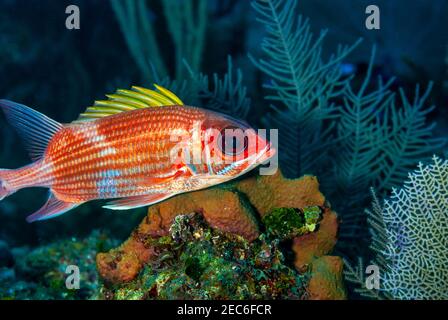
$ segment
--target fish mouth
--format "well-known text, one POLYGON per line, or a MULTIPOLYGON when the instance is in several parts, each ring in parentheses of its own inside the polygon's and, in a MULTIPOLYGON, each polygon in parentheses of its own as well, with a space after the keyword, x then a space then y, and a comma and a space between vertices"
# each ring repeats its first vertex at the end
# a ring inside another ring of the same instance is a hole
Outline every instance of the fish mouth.
MULTIPOLYGON (((246 163, 248 166, 237 175, 231 178, 233 179, 247 172, 264 163, 273 157, 276 153, 276 149, 272 147, 272 146, 271 142, 264 147, 262 151, 258 153, 256 157, 254 157, 248 161, 246 159, 236 162, 231 165, 232 169, 234 169, 246 163)), ((222 175, 222 172, 218 172, 217 175, 220 176, 222 175)))

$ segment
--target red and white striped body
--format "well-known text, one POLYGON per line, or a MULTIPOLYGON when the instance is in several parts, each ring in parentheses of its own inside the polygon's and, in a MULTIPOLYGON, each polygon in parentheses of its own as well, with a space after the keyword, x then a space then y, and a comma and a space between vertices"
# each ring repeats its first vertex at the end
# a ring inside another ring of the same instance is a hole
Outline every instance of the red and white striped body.
POLYGON ((22 188, 33 187, 45 187, 51 189, 50 198, 45 206, 28 218, 28 221, 43 220, 63 213, 85 202, 98 199, 120 199, 105 208, 124 210, 153 204, 180 193, 201 189, 230 180, 246 172, 267 159, 274 153, 269 144, 251 129, 246 138, 255 142, 255 148, 245 148, 237 157, 221 148, 216 137, 208 135, 209 130, 220 133, 225 128, 234 127, 244 130, 249 127, 242 122, 217 113, 193 107, 181 106, 170 106, 136 109, 84 122, 62 125, 24 106, 3 100, 0 104, 11 122, 21 130, 28 134, 27 139, 31 140, 36 161, 30 165, 16 170, 0 170, 0 200, 22 188), (199 162, 190 163, 194 153, 199 149, 199 162), (50 132, 44 132, 47 126, 50 132))
POLYGON ((158 109, 152 108, 131 111, 89 122, 66 126, 55 135, 49 144, 43 159, 24 169, 26 173, 14 181, 16 186, 22 185, 51 188, 57 198, 66 202, 81 203, 91 200, 132 197, 151 193, 184 192, 182 184, 162 181, 174 175, 180 169, 179 164, 172 164, 171 152, 178 142, 173 137, 177 135, 186 136, 192 131, 194 124, 205 120, 205 114, 197 108, 171 106, 158 109), (154 184, 152 178, 160 179, 160 184, 154 184))

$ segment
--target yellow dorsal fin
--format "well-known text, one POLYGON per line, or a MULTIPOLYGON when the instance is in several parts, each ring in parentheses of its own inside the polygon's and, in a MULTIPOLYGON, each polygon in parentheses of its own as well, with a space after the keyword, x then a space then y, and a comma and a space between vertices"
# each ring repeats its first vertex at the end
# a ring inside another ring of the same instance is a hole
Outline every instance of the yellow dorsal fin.
POLYGON ((153 84, 157 91, 135 86, 130 89, 132 90, 118 89, 115 94, 106 95, 108 100, 95 101, 93 106, 88 107, 79 117, 74 123, 89 121, 132 110, 151 107, 160 107, 176 105, 184 105, 181 99, 169 90, 158 85, 153 84))

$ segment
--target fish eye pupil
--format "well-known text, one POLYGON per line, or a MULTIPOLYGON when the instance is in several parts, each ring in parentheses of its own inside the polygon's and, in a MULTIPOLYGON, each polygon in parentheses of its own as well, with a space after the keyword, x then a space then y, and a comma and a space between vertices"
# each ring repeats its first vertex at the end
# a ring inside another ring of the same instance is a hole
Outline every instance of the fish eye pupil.
POLYGON ((220 131, 219 144, 221 151, 228 155, 237 155, 247 150, 248 146, 248 138, 240 128, 230 126, 226 127, 220 131))

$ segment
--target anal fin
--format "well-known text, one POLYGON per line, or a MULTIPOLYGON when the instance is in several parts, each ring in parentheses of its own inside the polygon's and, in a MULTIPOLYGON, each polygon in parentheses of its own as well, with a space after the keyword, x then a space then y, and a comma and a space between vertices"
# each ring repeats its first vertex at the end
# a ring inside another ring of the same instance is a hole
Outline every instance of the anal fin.
POLYGON ((132 209, 149 206, 157 203, 167 199, 175 195, 176 194, 172 194, 159 193, 153 194, 131 197, 125 198, 113 201, 104 206, 102 208, 113 210, 127 210, 132 209))
POLYGON ((45 220, 53 218, 63 214, 72 209, 80 205, 75 203, 70 203, 64 202, 58 199, 50 192, 50 196, 47 202, 43 207, 33 214, 26 218, 27 222, 31 223, 37 221, 45 220))

